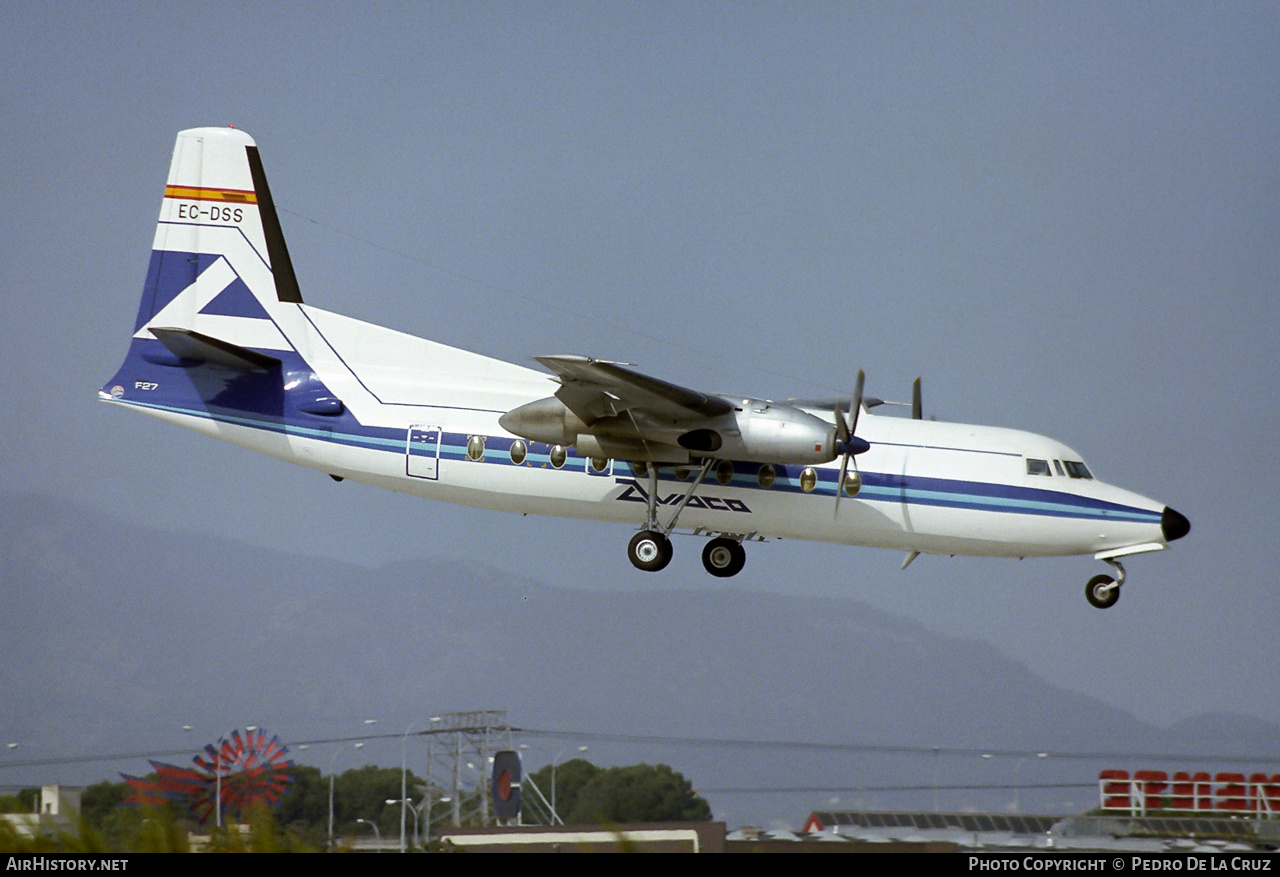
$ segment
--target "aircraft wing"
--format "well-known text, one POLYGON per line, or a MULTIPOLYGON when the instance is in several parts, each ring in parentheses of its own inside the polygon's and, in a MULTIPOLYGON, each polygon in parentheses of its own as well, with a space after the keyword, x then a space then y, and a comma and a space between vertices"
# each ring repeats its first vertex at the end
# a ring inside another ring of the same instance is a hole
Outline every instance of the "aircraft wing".
POLYGON ((732 412, 734 406, 722 398, 695 391, 635 372, 616 363, 596 360, 587 357, 568 355, 535 357, 538 361, 555 373, 561 385, 555 396, 587 425, 628 412, 645 414, 654 419, 671 423, 684 423, 704 420, 732 412))

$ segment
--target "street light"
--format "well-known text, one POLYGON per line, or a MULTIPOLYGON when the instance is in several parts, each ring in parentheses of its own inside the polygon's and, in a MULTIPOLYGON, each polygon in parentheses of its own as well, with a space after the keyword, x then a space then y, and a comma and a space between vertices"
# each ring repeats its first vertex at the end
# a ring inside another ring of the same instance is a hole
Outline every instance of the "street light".
POLYGON ((216 789, 215 802, 215 824, 218 829, 222 829, 222 800, 221 796, 222 782, 222 756, 226 738, 224 734, 218 739, 214 759, 215 785, 216 789))
MULTIPOLYGON (((419 847, 420 839, 421 818, 424 811, 427 810, 432 801, 429 797, 424 797, 423 801, 415 807, 411 799, 386 799, 386 805, 400 804, 407 805, 408 809, 414 813, 414 826, 413 845, 415 849, 419 847)), ((452 799, 447 798, 437 799, 447 801, 452 799)))
MULTIPOLYGON (((216 825, 217 829, 222 829, 222 798, 223 754, 226 742, 226 735, 222 735, 219 739, 214 759, 214 765, 216 792, 215 798, 216 812, 216 825)), ((259 730, 257 725, 245 725, 245 731, 251 734, 259 730)))
POLYGON ((373 822, 359 817, 355 822, 369 825, 373 830, 375 834, 375 840, 377 847, 376 852, 380 853, 382 852, 382 848, 380 836, 380 832, 377 825, 373 822))
MULTIPOLYGON (((996 756, 990 753, 982 753, 980 756, 984 762, 991 762, 996 756)), ((987 774, 985 768, 980 776, 983 778, 984 787, 987 782, 987 774)), ((988 806, 991 807, 990 803, 992 799, 988 797, 988 806)))
POLYGON ((939 760, 940 748, 936 746, 932 748, 933 756, 933 779, 934 801, 934 812, 940 811, 939 800, 939 760))
MULTIPOLYGON (((553 820, 559 820, 560 824, 565 824, 559 814, 556 805, 557 773, 558 760, 570 749, 564 749, 553 759, 552 766, 552 798, 551 805, 553 820)), ((586 752, 590 748, 586 745, 580 745, 576 747, 577 752, 582 753, 586 752)))
MULTIPOLYGON (((332 852, 334 848, 334 792, 336 765, 337 758, 346 748, 341 746, 335 751, 331 760, 330 769, 328 797, 328 851, 332 852)), ((364 747, 363 741, 353 744, 353 749, 358 750, 364 747)), ((365 724, 369 724, 377 720, 366 720, 365 724)))
POLYGON ((414 726, 412 722, 402 736, 402 769, 400 833, 400 853, 406 853, 406 817, 408 800, 407 795, 407 738, 414 726))
POLYGON ((452 800, 452 796, 443 796, 432 800, 431 799, 429 807, 425 799, 421 809, 426 812, 427 816, 424 841, 429 845, 431 836, 431 829, 433 818, 432 810, 435 804, 449 804, 452 800))
MULTIPOLYGON (((1015 765, 1014 772, 1014 813, 1020 813, 1020 796, 1019 773, 1022 765, 1033 756, 1025 756, 1019 759, 1015 765)), ((1034 757, 1038 759, 1044 759, 1048 757, 1048 752, 1037 752, 1034 757)))
MULTIPOLYGON (((412 731, 416 723, 411 723, 402 736, 402 777, 401 796, 400 853, 406 853, 406 816, 408 807, 407 782, 407 738, 412 731)), ((441 717, 433 716, 429 718, 429 723, 434 724, 441 721, 441 717)))
MULTIPOLYGON (((328 804, 328 850, 332 853, 334 846, 334 788, 337 756, 344 751, 346 747, 340 747, 335 751, 331 760, 330 769, 328 804)), ((363 719, 364 726, 370 726, 377 723, 377 719, 363 719)), ((364 742, 356 742, 352 748, 358 750, 364 747, 364 742)))

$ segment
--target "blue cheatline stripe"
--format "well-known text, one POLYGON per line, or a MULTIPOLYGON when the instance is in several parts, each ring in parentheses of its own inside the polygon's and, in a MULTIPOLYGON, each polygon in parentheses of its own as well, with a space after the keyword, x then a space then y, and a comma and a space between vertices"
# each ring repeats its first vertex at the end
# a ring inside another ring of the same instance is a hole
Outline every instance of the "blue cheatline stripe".
MULTIPOLYGON (((863 486, 856 500, 1077 519, 1116 520, 1146 523, 1160 523, 1160 512, 1045 489, 947 479, 906 477, 863 471, 863 486)), ((117 403, 252 428, 283 435, 303 437, 344 446, 406 455, 408 428, 360 427, 358 431, 315 428, 281 418, 249 416, 131 400, 113 400, 117 403)), ((512 463, 509 452, 516 439, 496 436, 486 438, 486 453, 477 463, 552 470, 549 444, 525 441, 527 453, 523 464, 512 463)), ((756 480, 761 464, 734 463, 734 476, 728 486, 739 490, 803 493, 799 478, 804 466, 774 466, 776 477, 772 488, 761 488, 756 480)), ((441 432, 438 458, 450 460, 466 460, 467 434, 441 432)), ((839 477, 838 470, 815 468, 819 479, 812 495, 834 497, 839 477)), ((587 458, 567 448, 566 461, 560 471, 583 473, 587 458)), ((613 476, 618 479, 645 482, 626 461, 615 461, 613 476)), ((692 476, 677 479, 671 467, 660 469, 660 482, 687 483, 692 476)), ((719 487, 712 470, 704 484, 719 487)))

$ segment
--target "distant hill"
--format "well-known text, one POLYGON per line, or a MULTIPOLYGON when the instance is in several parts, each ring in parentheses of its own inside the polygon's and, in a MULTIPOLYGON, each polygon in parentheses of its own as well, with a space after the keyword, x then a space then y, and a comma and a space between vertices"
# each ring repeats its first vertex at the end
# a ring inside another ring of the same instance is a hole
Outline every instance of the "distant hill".
MULTIPOLYGON (((546 733, 531 735, 533 768, 587 740, 589 758, 606 763, 667 762, 687 774, 730 823, 781 821, 797 826, 810 809, 858 802, 874 806, 1001 806, 1013 798, 1011 791, 935 791, 933 787, 1091 781, 1100 766, 1160 767, 1148 758, 1061 758, 1059 753, 1260 753, 1272 748, 1277 726, 1238 716, 1206 716, 1162 730, 1077 693, 1052 686, 983 643, 942 636, 854 599, 797 598, 735 590, 612 591, 604 579, 572 589, 507 575, 482 564, 425 560, 370 569, 195 536, 138 528, 70 504, 29 494, 2 495, 5 525, 0 535, 0 742, 19 741, 9 760, 192 749, 234 728, 257 723, 293 742, 368 733, 362 717, 379 717, 378 732, 395 736, 440 711, 505 707, 513 724, 546 733), (670 738, 801 742, 806 748, 670 742, 670 738), (892 747, 939 749, 937 754, 885 752, 892 747), (1042 751, 1051 758, 1031 760, 1007 753, 1042 751)), ((0 782, 89 781, 146 768, 137 759, 0 769, 0 782)), ((1087 807, 1097 794, 1087 789, 1019 792, 1021 809, 1087 807)), ((371 744, 359 757, 392 765, 400 759, 400 740, 371 744)), ((294 752, 326 769, 355 766, 331 745, 319 754, 294 752)))

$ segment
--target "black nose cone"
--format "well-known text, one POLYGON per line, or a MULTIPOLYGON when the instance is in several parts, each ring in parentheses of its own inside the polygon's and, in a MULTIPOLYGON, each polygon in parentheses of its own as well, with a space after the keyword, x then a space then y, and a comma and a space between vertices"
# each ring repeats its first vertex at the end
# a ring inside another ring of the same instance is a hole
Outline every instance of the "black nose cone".
POLYGON ((1161 527, 1165 541, 1170 542, 1182 538, 1190 531, 1190 522, 1186 517, 1169 507, 1165 507, 1162 514, 1161 527))

